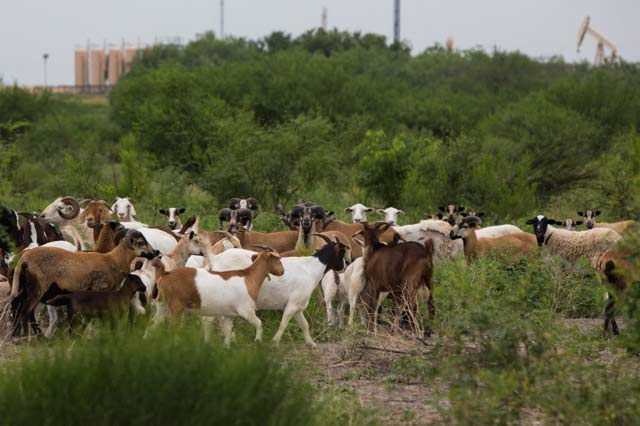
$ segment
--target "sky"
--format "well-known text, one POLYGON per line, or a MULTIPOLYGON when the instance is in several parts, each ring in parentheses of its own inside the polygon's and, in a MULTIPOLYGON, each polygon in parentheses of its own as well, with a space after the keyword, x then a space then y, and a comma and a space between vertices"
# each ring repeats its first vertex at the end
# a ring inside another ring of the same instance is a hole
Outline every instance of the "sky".
MULTIPOLYGON (((100 2, 92 0, 0 0, 0 76, 4 82, 25 85, 42 85, 44 81, 43 53, 49 53, 47 69, 49 85, 74 84, 74 48, 86 46, 89 40, 98 46, 121 46, 123 41, 131 43, 152 43, 156 40, 179 37, 185 42, 194 39, 197 34, 212 30, 219 34, 220 0, 113 0, 100 2)), ((455 48, 464 49, 480 46, 490 50, 495 47, 509 51, 518 50, 534 57, 562 56, 569 61, 593 60, 596 42, 587 37, 580 52, 576 52, 577 33, 584 17, 590 14, 592 26, 617 45, 619 54, 626 60, 640 62, 640 0, 439 0, 401 0, 401 37, 411 45, 415 54, 437 42, 441 44, 451 35, 455 41, 455 48)), ((392 39, 393 29, 393 0, 225 0, 225 35, 257 39, 277 30, 297 35, 311 28, 320 27, 322 8, 327 7, 329 28, 382 34, 392 39)))

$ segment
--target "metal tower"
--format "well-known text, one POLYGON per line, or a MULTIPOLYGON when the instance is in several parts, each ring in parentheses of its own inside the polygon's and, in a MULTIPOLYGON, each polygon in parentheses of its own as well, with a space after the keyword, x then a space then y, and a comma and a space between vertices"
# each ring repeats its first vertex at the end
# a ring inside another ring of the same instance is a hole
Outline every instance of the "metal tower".
POLYGON ((400 42, 400 0, 394 0, 394 42, 400 42))

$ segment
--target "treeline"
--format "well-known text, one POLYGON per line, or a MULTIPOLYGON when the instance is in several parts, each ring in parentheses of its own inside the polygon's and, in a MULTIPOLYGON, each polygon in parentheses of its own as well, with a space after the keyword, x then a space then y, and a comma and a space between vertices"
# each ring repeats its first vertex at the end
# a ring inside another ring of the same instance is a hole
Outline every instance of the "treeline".
POLYGON ((380 35, 314 30, 295 38, 279 31, 259 40, 219 39, 209 32, 185 46, 155 46, 144 53, 131 72, 111 90, 110 105, 90 105, 70 99, 28 95, 13 87, 0 92, 0 120, 3 140, 2 179, 12 188, 1 195, 35 201, 66 193, 105 198, 124 193, 138 198, 150 208, 167 203, 218 206, 233 195, 256 196, 266 207, 307 197, 335 208, 357 200, 377 205, 394 204, 412 212, 413 217, 451 201, 488 211, 495 220, 519 219, 537 211, 560 215, 591 206, 604 210, 611 219, 639 216, 640 186, 640 71, 635 64, 593 69, 584 64, 569 64, 556 57, 540 62, 517 52, 449 51, 437 45, 413 56, 407 46, 389 43, 380 35))

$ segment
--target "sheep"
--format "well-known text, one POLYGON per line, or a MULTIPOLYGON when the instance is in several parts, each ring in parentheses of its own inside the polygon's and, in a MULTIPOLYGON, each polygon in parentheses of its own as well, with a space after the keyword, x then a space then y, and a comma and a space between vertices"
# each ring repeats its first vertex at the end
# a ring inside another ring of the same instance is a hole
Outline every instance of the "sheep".
POLYGON ((167 218, 168 227, 172 230, 178 229, 182 227, 182 224, 180 219, 180 215, 185 212, 185 208, 171 207, 167 209, 159 209, 159 213, 166 216, 167 218))
POLYGON ((80 246, 82 250, 86 250, 90 246, 92 246, 95 242, 92 231, 87 225, 82 214, 83 210, 80 205, 89 200, 76 200, 74 197, 66 196, 57 198, 43 210, 40 217, 45 221, 59 226, 62 233, 67 241, 71 242, 76 246, 80 246))
POLYGON ((389 207, 385 209, 378 209, 375 211, 379 214, 384 215, 385 219, 385 222, 389 223, 389 224, 394 226, 398 225, 397 220, 397 216, 399 215, 403 215, 405 214, 403 210, 397 209, 393 207, 389 207))
POLYGON ((225 347, 230 345, 234 317, 240 316, 254 326, 256 330, 255 340, 259 343, 262 339, 262 323, 255 313, 259 293, 264 281, 271 274, 279 277, 285 273, 279 254, 269 249, 259 253, 253 254, 251 259, 253 263, 244 269, 224 272, 210 272, 204 269, 182 267, 169 272, 165 271, 161 261, 153 261, 157 269, 158 308, 151 327, 153 328, 168 317, 177 318, 187 311, 202 316, 222 316, 225 347))
POLYGON ((614 335, 618 335, 619 331, 615 316, 616 311, 615 307, 616 303, 616 298, 623 293, 632 285, 640 282, 640 269, 638 266, 638 252, 628 247, 616 247, 604 252, 597 262, 597 269, 604 281, 608 284, 609 290, 607 294, 608 303, 605 309, 605 318, 603 326, 605 337, 612 331, 614 335))
POLYGON ((447 221, 430 219, 428 220, 423 220, 416 224, 400 226, 395 226, 391 228, 406 241, 412 241, 422 243, 431 240, 434 246, 434 252, 433 256, 435 262, 443 259, 452 259, 462 256, 463 252, 463 244, 458 241, 453 241, 448 237, 452 227, 447 221))
POLYGON ((117 217, 120 222, 133 222, 137 221, 137 214, 134 206, 133 205, 133 200, 129 197, 116 197, 111 209, 115 214, 116 212, 117 217))
POLYGON ((562 229, 564 229, 568 231, 576 231, 576 227, 582 225, 584 221, 577 220, 579 221, 573 221, 575 220, 569 218, 562 221, 561 225, 562 229))
POLYGON ((142 234, 134 230, 128 230, 116 247, 110 253, 80 252, 71 253, 57 248, 36 248, 23 254, 15 269, 11 294, 11 306, 14 337, 19 335, 18 325, 22 325, 22 333, 26 333, 30 322, 35 334, 40 335, 40 330, 33 318, 33 310, 41 300, 45 302, 63 290, 71 291, 106 290, 114 290, 118 286, 121 272, 128 272, 132 259, 141 256, 156 256, 154 252, 142 234))
POLYGON ((537 247, 535 235, 523 232, 505 235, 493 238, 477 238, 477 234, 476 227, 482 224, 481 219, 476 216, 466 216, 456 224, 450 232, 450 237, 452 240, 459 239, 463 240, 465 258, 468 264, 475 262, 479 255, 486 254, 493 252, 508 252, 510 256, 515 260, 519 260, 536 252, 537 247))
POLYGON ((585 224, 588 229, 599 228, 606 228, 611 229, 623 235, 632 227, 637 223, 632 220, 628 220, 624 221, 609 223, 603 222, 597 223, 595 218, 601 214, 600 210, 592 211, 594 210, 586 210, 584 211, 579 211, 576 213, 580 216, 585 218, 585 224))
POLYGON ((344 209, 345 213, 351 213, 353 223, 367 222, 366 213, 370 213, 374 211, 374 208, 368 207, 362 204, 358 203, 344 209))
MULTIPOLYGON (((283 316, 278 330, 273 339, 273 343, 278 343, 282 336, 291 318, 295 316, 304 334, 305 342, 312 347, 316 346, 309 332, 308 324, 303 313, 307 306, 313 292, 327 271, 342 271, 344 267, 345 248, 336 237, 332 239, 322 234, 315 235, 324 241, 325 245, 310 256, 282 258, 281 260, 284 267, 284 275, 276 277, 264 283, 258 297, 256 306, 258 310, 283 310, 283 316)), ((246 250, 233 249, 224 252, 216 258, 215 271, 226 271, 246 267, 251 261, 251 257, 256 253, 246 250)))
POLYGON ((603 253, 611 248, 622 239, 618 233, 610 229, 604 228, 599 228, 578 232, 567 231, 563 229, 554 228, 552 225, 560 223, 552 219, 547 218, 543 215, 540 215, 527 221, 527 224, 533 225, 536 238, 539 247, 546 246, 551 254, 560 256, 569 261, 574 262, 583 256, 587 258, 591 261, 591 265, 595 267, 598 259, 603 253))
MULTIPOLYGON (((176 239, 177 237, 171 232, 156 228, 143 227, 135 229, 143 235, 153 249, 160 251, 163 254, 168 254, 176 248, 178 242, 176 239)), ((128 229, 125 222, 120 222, 124 227, 128 229)))
POLYGON ((109 319, 113 320, 120 317, 129 312, 131 301, 136 293, 146 291, 146 287, 137 275, 127 274, 124 279, 119 289, 111 291, 77 291, 65 294, 60 294, 47 301, 48 304, 54 306, 67 306, 67 313, 69 330, 69 334, 71 334, 76 314, 80 314, 87 318, 109 319))

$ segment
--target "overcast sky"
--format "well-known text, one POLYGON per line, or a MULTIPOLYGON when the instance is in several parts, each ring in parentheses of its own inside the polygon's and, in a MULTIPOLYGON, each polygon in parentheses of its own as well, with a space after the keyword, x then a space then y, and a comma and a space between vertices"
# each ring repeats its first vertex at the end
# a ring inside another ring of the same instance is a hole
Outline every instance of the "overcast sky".
MULTIPOLYGON (((49 53, 48 84, 74 84, 73 67, 74 48, 86 44, 88 39, 101 46, 105 43, 121 45, 123 39, 128 42, 152 42, 157 38, 180 37, 185 41, 193 39, 196 34, 210 30, 219 31, 220 9, 218 0, 112 0, 108 1, 82 0, 0 0, 0 75, 5 83, 43 85, 43 53, 49 53)), ((402 36, 418 52, 438 41, 442 45, 448 36, 454 36, 455 48, 468 48, 480 45, 488 49, 496 46, 505 50, 518 50, 535 57, 561 55, 567 60, 592 60, 595 52, 595 42, 588 37, 580 53, 576 53, 577 33, 584 16, 591 15, 592 26, 616 44, 619 52, 627 60, 640 62, 640 0, 449 0, 401 0, 402 36)), ((225 34, 257 39, 277 29, 297 35, 310 28, 320 26, 322 8, 327 6, 329 27, 344 30, 380 33, 392 38, 393 0, 225 0, 225 34)))

